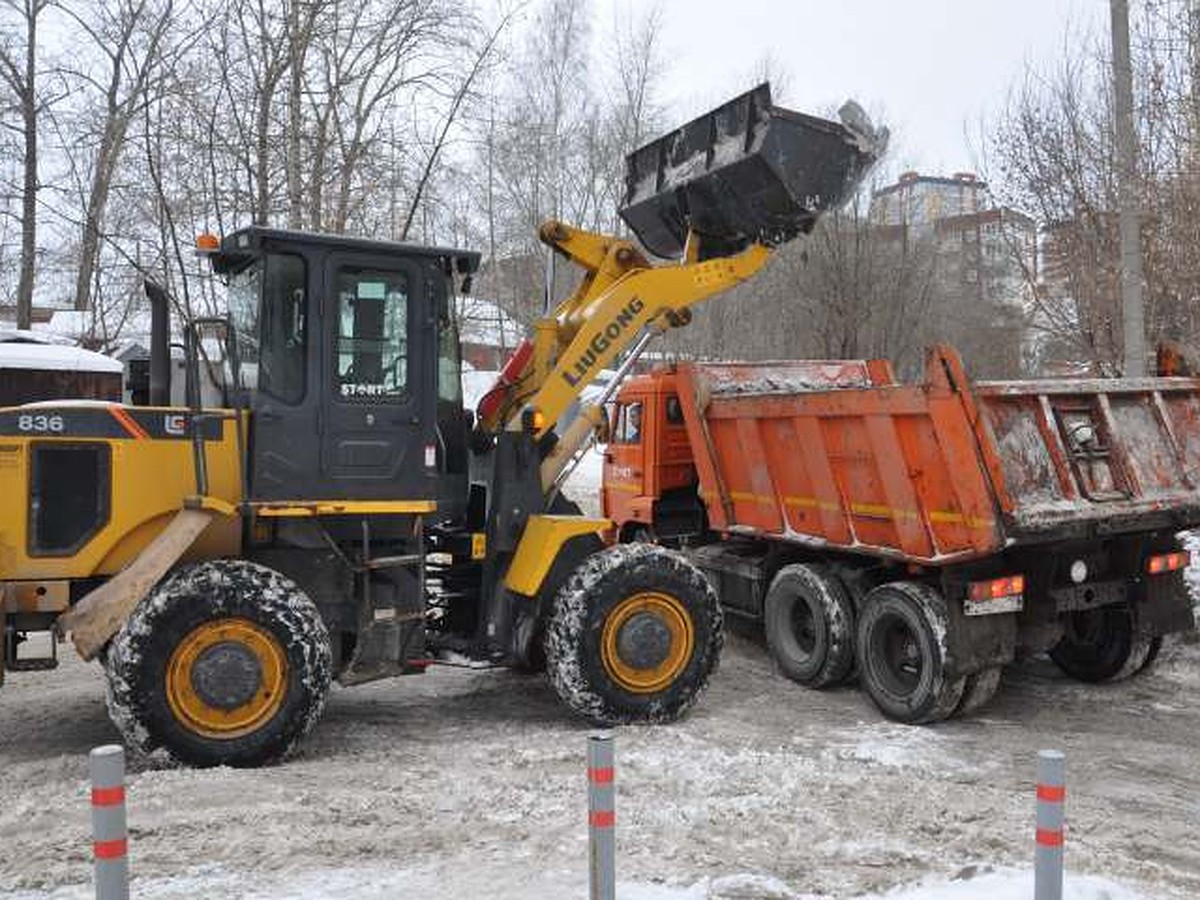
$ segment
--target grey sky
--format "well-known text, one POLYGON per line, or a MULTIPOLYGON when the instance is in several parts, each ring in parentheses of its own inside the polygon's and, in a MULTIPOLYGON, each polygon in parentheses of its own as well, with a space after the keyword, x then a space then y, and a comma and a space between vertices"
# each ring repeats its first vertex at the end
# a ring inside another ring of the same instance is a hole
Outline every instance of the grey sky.
MULTIPOLYGON (((1009 87, 1021 76, 1026 60, 1046 64, 1061 56, 1066 41, 1079 39, 1081 32, 1106 33, 1109 4, 1101 0, 788 0, 664 0, 665 93, 673 118, 695 114, 748 86, 766 55, 790 74, 784 98, 788 105, 806 111, 823 111, 852 96, 874 114, 884 114, 895 134, 892 171, 900 167, 947 173, 973 167, 963 125, 977 133, 980 116, 1001 104, 1009 87)), ((597 0, 595 8, 601 32, 611 24, 614 8, 626 8, 626 0, 597 0)))

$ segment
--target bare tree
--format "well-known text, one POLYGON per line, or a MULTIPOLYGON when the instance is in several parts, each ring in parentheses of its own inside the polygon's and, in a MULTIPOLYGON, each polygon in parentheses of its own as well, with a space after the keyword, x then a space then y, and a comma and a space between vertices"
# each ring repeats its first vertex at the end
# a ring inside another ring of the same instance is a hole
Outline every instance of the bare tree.
MULTIPOLYGON (((114 178, 126 145, 130 125, 143 107, 160 61, 164 38, 173 16, 173 0, 153 4, 148 0, 109 0, 107 4, 87 6, 86 12, 69 7, 63 7, 77 27, 91 38, 97 51, 106 59, 107 78, 101 82, 82 68, 73 68, 70 74, 98 96, 101 114, 97 123, 98 143, 86 146, 92 156, 90 185, 83 205, 83 222, 74 295, 75 309, 83 310, 89 307, 100 246, 102 225, 114 178)), ((70 154, 83 135, 76 134, 72 147, 63 148, 70 154)))
POLYGON ((38 24, 42 14, 49 4, 49 0, 3 0, 3 7, 19 18, 19 30, 16 34, 6 33, 0 41, 0 79, 13 96, 19 112, 19 125, 15 126, 23 140, 21 200, 21 244, 20 271, 17 292, 17 328, 28 329, 31 323, 37 247, 37 213, 39 184, 38 169, 38 128, 41 105, 37 87, 38 24))

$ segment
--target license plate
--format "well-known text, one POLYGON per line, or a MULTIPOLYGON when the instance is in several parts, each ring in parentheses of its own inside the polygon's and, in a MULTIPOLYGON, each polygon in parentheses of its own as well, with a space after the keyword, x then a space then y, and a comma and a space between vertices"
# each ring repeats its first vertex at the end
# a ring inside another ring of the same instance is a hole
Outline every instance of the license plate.
POLYGON ((964 611, 967 616, 974 616, 1017 612, 1023 610, 1023 594, 979 601, 964 600, 964 611))

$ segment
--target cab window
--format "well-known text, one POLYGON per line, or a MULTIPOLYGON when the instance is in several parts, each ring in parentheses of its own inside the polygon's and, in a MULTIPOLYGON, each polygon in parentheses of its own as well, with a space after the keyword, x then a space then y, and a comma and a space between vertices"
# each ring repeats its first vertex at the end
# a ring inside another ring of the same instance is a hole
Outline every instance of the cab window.
POLYGON ((307 325, 306 271, 303 258, 294 254, 270 253, 230 278, 227 295, 230 316, 236 329, 243 387, 258 390, 288 404, 298 404, 304 399, 306 385, 307 325))
POLYGON ((644 426, 643 419, 643 405, 640 401, 619 406, 618 416, 614 439, 614 443, 623 444, 633 444, 640 443, 644 426))
POLYGON ((387 400, 403 395, 407 386, 408 364, 408 345, 407 336, 409 285, 404 273, 342 266, 336 274, 337 326, 335 354, 335 379, 337 392, 343 400, 387 400))
POLYGON ((666 397, 666 419, 669 425, 680 425, 684 424, 684 419, 681 405, 678 396, 673 395, 666 397))

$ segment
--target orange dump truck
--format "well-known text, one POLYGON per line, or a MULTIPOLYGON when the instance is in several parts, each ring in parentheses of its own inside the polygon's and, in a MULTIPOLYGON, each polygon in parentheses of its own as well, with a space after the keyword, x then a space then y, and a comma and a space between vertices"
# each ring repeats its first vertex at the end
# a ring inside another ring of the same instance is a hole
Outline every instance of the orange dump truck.
POLYGON ((603 505, 625 540, 652 539, 683 544, 717 587, 726 610, 762 621, 770 651, 784 674, 811 687, 837 684, 857 670, 862 684, 885 715, 904 722, 930 722, 974 710, 995 694, 1001 668, 1019 652, 1047 652, 1066 673, 1086 681, 1115 681, 1151 665, 1165 635, 1194 627, 1182 573, 1188 559, 1175 535, 1200 523, 1200 379, 1180 377, 970 383, 954 350, 940 346, 931 350, 922 383, 898 384, 886 360, 685 365, 629 380, 616 399, 604 468, 603 505))

